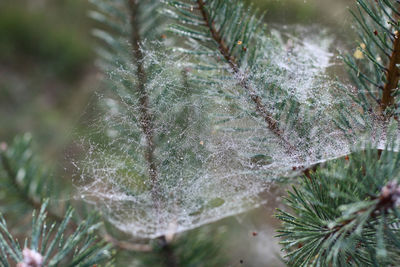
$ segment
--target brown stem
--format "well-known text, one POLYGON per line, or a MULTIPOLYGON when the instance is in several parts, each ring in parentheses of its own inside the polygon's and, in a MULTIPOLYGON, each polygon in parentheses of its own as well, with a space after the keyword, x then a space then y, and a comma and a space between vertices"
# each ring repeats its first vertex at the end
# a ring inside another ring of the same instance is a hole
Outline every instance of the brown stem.
POLYGON ((256 110, 260 116, 262 116, 264 120, 267 124, 269 129, 277 136, 281 139, 288 148, 292 150, 297 150, 284 136, 284 132, 280 129, 279 124, 268 111, 263 104, 261 97, 257 94, 255 90, 250 84, 244 73, 240 69, 235 57, 231 53, 230 49, 225 43, 222 37, 215 27, 214 23, 210 20, 209 16, 205 7, 206 3, 202 0, 197 0, 198 6, 204 21, 208 28, 214 41, 218 44, 218 48, 220 52, 224 58, 228 63, 234 74, 240 79, 239 83, 249 94, 251 99, 256 106, 256 110))
MULTIPOLYGON (((112 236, 105 233, 104 240, 111 243, 116 247, 123 250, 148 253, 153 252, 153 247, 148 244, 137 244, 124 241, 117 240, 112 236)), ((161 253, 164 257, 163 264, 167 267, 178 267, 177 261, 173 249, 167 240, 165 236, 162 236, 157 239, 161 248, 161 253)))
POLYGON ((393 95, 395 90, 397 89, 400 77, 400 71, 397 65, 400 64, 400 33, 396 32, 394 36, 393 47, 392 53, 390 57, 390 61, 387 70, 386 79, 387 81, 383 89, 383 93, 381 101, 381 112, 383 113, 386 109, 388 107, 394 104, 395 100, 393 95))
POLYGON ((150 177, 152 185, 152 194, 157 206, 158 206, 160 199, 160 195, 157 166, 156 166, 154 153, 155 149, 154 140, 154 127, 152 121, 152 115, 149 106, 149 97, 145 87, 147 80, 146 73, 143 64, 144 57, 140 47, 141 38, 138 17, 138 9, 139 5, 136 0, 129 0, 130 17, 131 21, 131 42, 133 55, 136 66, 138 81, 136 85, 136 90, 139 94, 140 125, 145 136, 147 144, 146 159, 148 163, 150 177))
POLYGON ((146 252, 150 252, 152 251, 152 247, 148 244, 138 244, 132 243, 125 241, 121 241, 116 239, 112 236, 108 234, 105 234, 104 236, 104 240, 113 244, 114 246, 119 248, 123 250, 129 251, 146 252))

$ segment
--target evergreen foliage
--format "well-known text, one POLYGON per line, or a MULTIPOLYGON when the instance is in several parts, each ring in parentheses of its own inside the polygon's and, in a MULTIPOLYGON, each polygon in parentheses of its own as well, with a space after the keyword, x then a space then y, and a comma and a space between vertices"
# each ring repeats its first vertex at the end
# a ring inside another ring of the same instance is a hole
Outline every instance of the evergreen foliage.
MULTIPOLYGON (((11 144, 1 143, 0 152, 0 188, 2 197, 1 202, 2 202, 1 211, 9 216, 16 216, 20 218, 27 214, 24 213, 31 213, 32 209, 39 209, 42 203, 42 199, 50 198, 54 201, 68 194, 60 180, 57 184, 50 176, 50 171, 44 167, 32 144, 32 136, 28 133, 21 136, 16 136, 11 144)), ((66 210, 66 205, 58 204, 57 211, 53 215, 57 221, 62 217, 58 212, 62 212, 66 210)))
MULTIPOLYGON (((399 2, 386 0, 376 1, 358 0, 356 10, 351 10, 354 20, 356 32, 359 38, 357 47, 353 54, 344 55, 343 59, 349 68, 349 73, 350 77, 354 83, 354 87, 350 89, 346 87, 344 93, 350 96, 349 101, 342 107, 347 107, 339 110, 339 125, 348 134, 353 136, 357 133, 366 133, 368 139, 372 139, 377 143, 386 139, 387 129, 392 124, 396 127, 398 119, 398 92, 397 88, 399 76, 398 73, 398 64, 400 63, 399 52, 400 45, 398 36, 399 2)), ((384 141, 377 145, 384 148, 384 141)))
POLYGON ((135 210, 122 210, 117 201, 111 198, 103 210, 123 231, 133 231, 136 236, 153 237, 167 231, 172 219, 164 216, 162 210, 168 211, 178 201, 185 202, 182 186, 190 179, 194 180, 203 173, 197 166, 206 158, 204 147, 201 143, 202 132, 208 129, 205 115, 208 102, 201 102, 196 98, 198 89, 188 84, 185 69, 179 65, 180 59, 178 55, 169 55, 163 43, 154 41, 161 38, 159 33, 162 26, 158 17, 145 14, 155 13, 160 6, 160 1, 94 1, 102 13, 92 12, 92 16, 112 29, 108 32, 98 30, 94 31, 95 35, 106 41, 106 47, 99 52, 104 57, 102 64, 109 76, 106 83, 112 88, 112 92, 106 91, 100 111, 104 116, 95 122, 94 132, 89 142, 89 148, 92 152, 84 161, 83 168, 84 182, 90 184, 83 188, 82 193, 91 196, 101 193, 106 197, 101 201, 108 202, 106 194, 119 194, 122 202, 130 202, 131 197, 137 196, 135 210), (91 179, 101 177, 102 188, 96 185, 99 181, 91 179), (113 56, 107 57, 104 49, 110 50, 113 56), (102 164, 108 164, 108 168, 104 169, 102 164), (116 32, 117 24, 122 29, 116 32), (103 188, 111 188, 106 193, 103 188))
POLYGON ((385 116, 387 118, 397 116, 398 96, 397 90, 398 80, 397 66, 400 62, 398 51, 400 47, 399 34, 399 2, 387 0, 375 1, 358 0, 357 10, 351 11, 355 20, 360 43, 354 55, 349 55, 345 57, 345 61, 350 68, 350 74, 357 87, 357 103, 364 108, 364 112, 373 113, 375 117, 385 116))
MULTIPOLYGON (((280 117, 284 108, 291 105, 285 102, 273 103, 274 107, 279 109, 278 114, 273 114, 264 102, 263 97, 269 97, 272 93, 277 100, 279 94, 285 94, 280 89, 271 84, 266 84, 265 77, 261 77, 260 83, 264 83, 261 89, 257 86, 255 78, 261 68, 266 68, 263 54, 269 47, 262 46, 262 41, 270 42, 260 39, 259 33, 263 31, 262 20, 256 17, 252 8, 247 9, 241 1, 228 2, 224 1, 204 1, 200 0, 183 2, 177 1, 167 1, 174 9, 167 13, 181 23, 171 26, 171 31, 181 36, 189 38, 190 44, 189 49, 183 51, 200 56, 196 59, 201 63, 196 64, 195 68, 213 71, 207 75, 204 82, 226 90, 223 83, 232 78, 236 80, 237 84, 242 88, 241 93, 247 95, 253 103, 254 106, 250 114, 256 112, 265 122, 270 131, 277 136, 281 144, 292 150, 299 149, 289 142, 284 134, 280 117)), ((231 98, 232 103, 236 97, 228 92, 222 92, 223 96, 231 98)), ((292 101, 292 110, 296 109, 292 101)), ((234 85, 236 90, 241 90, 234 85)))
MULTIPOLYGON (((208 101, 199 98, 201 88, 194 85, 187 77, 188 70, 182 64, 182 56, 166 48, 167 41, 163 29, 166 18, 158 13, 163 4, 158 1, 91 1, 96 7, 95 11, 89 12, 91 17, 101 23, 100 28, 93 31, 94 35, 104 41, 105 45, 97 50, 102 60, 99 64, 107 74, 105 85, 113 90, 106 90, 100 102, 99 112, 104 115, 94 122, 94 133, 83 143, 91 151, 81 164, 84 184, 80 189, 86 200, 94 202, 113 225, 121 230, 132 233, 137 237, 151 237, 154 241, 149 245, 140 245, 118 240, 119 235, 109 236, 110 241, 121 249, 118 264, 124 264, 124 259, 132 260, 133 256, 137 265, 168 266, 199 266, 205 262, 211 264, 225 261, 219 254, 217 235, 210 239, 205 238, 206 234, 202 231, 181 235, 173 241, 165 235, 174 229, 179 212, 187 212, 176 208, 176 203, 185 203, 187 198, 185 190, 186 186, 196 186, 196 178, 204 173, 201 162, 208 156, 203 144, 202 133, 208 131, 207 118, 208 101), (136 247, 139 251, 144 248, 145 253, 133 253, 126 252, 136 247), (172 211, 175 217, 168 217, 172 211), (118 195, 118 201, 113 195, 118 195)), ((206 204, 218 207, 219 203, 206 204)), ((200 205, 189 203, 187 205, 200 205)))
POLYGON ((117 249, 117 265, 125 265, 135 259, 134 265, 141 266, 220 266, 227 263, 219 246, 224 236, 218 231, 198 230, 180 235, 173 241, 175 234, 238 213, 263 202, 257 197, 271 182, 285 176, 296 176, 301 170, 304 177, 293 187, 286 200, 289 211, 280 210, 276 217, 283 222, 280 234, 287 265, 295 266, 395 266, 400 253, 399 213, 400 193, 398 134, 400 62, 400 2, 392 0, 359 0, 354 16, 360 43, 354 54, 343 56, 354 84, 352 88, 331 80, 325 73, 330 56, 321 49, 312 57, 300 39, 289 47, 283 35, 267 29, 257 11, 238 0, 91 0, 95 8, 89 15, 101 24, 92 33, 104 42, 96 49, 102 60, 98 62, 105 74, 103 95, 95 109, 99 116, 91 121, 92 133, 82 138, 82 146, 87 153, 75 166, 80 177, 77 188, 83 199, 98 208, 109 224, 101 229, 96 216, 84 214, 88 218, 78 225, 72 221, 73 211, 69 208, 55 210, 45 198, 56 199, 68 193, 60 186, 53 183, 32 150, 30 136, 17 137, 9 147, 0 145, 0 179, 3 213, 15 215, 14 208, 28 207, 41 210, 33 218, 31 238, 25 242, 24 251, 8 230, 4 217, 0 222, 0 263, 4 266, 15 264, 19 266, 90 266, 109 260, 111 245, 117 249), (112 227, 142 239, 138 244, 128 241, 112 227), (47 227, 46 216, 60 224, 54 223, 47 227), (354 147, 352 143, 361 141, 361 145, 354 147), (103 235, 102 241, 95 234, 103 235))
POLYGON ((282 243, 286 252, 288 266, 393 266, 397 264, 400 251, 399 240, 400 234, 398 226, 400 217, 398 208, 400 189, 398 185, 400 153, 386 150, 381 153, 375 149, 369 148, 362 152, 351 154, 349 157, 333 161, 304 177, 299 185, 293 188, 286 199, 287 205, 291 208, 291 212, 280 211, 277 217, 284 223, 279 235, 283 239, 282 243))
POLYGON ((294 48, 288 48, 284 37, 278 34, 269 33, 254 9, 246 6, 240 1, 166 1, 172 8, 166 12, 179 23, 171 26, 170 31, 187 39, 180 51, 192 55, 190 61, 194 70, 191 74, 191 78, 205 87, 223 108, 210 114, 216 117, 215 123, 226 139, 241 145, 239 154, 253 162, 262 155, 264 159, 257 170, 265 177, 272 179, 280 176, 286 171, 299 168, 346 153, 347 145, 333 123, 337 116, 334 111, 343 105, 342 98, 337 98, 339 86, 326 75, 325 57, 329 57, 323 50, 323 44, 311 52, 313 56, 307 56, 308 51, 300 39, 295 40, 294 48))
MULTIPOLYGON (((76 219, 72 208, 65 207, 57 199, 66 194, 61 186, 53 185, 51 178, 36 155, 37 151, 33 148, 31 134, 26 134, 22 136, 17 136, 9 146, 2 142, 0 152, 2 165, 0 169, 2 185, 0 193, 4 196, 1 208, 3 213, 8 220, 21 222, 16 225, 12 225, 12 230, 26 230, 27 226, 22 222, 21 218, 34 209, 33 216, 31 239, 32 246, 26 243, 21 251, 20 245, 9 231, 3 216, 0 225, 1 232, 0 239, 1 252, 0 257, 2 266, 12 266, 19 262, 23 266, 70 266, 93 266, 93 264, 106 263, 98 266, 118 266, 131 264, 132 260, 139 266, 189 266, 200 266, 205 262, 218 265, 227 261, 219 254, 221 250, 220 245, 224 234, 220 231, 206 229, 186 233, 167 241, 163 238, 154 240, 148 244, 139 244, 118 240, 112 237, 105 235, 101 225, 98 221, 99 217, 89 213, 87 208, 81 207, 80 216, 88 217, 79 224, 72 221, 76 219), (114 260, 110 259, 115 252, 118 257, 114 260), (43 265, 28 265, 35 264, 37 259, 43 265), (43 199, 52 197, 52 202, 43 199), (39 215, 35 215, 36 210, 40 210, 39 215), (47 218, 52 221, 51 225, 47 222, 47 218), (96 235, 104 235, 103 239, 96 235), (210 241, 209 236, 214 236, 210 241)), ((26 234, 23 238, 27 238, 26 234)))
MULTIPOLYGON (((202 125, 217 126, 221 138, 245 145, 240 148, 241 167, 233 171, 239 173, 246 160, 257 164, 256 173, 271 176, 271 169, 266 167, 273 162, 285 161, 278 170, 303 168, 319 161, 349 153, 346 142, 355 142, 360 135, 367 133, 367 139, 375 142, 382 148, 381 140, 387 140, 387 127, 391 118, 396 118, 395 107, 398 78, 397 61, 397 12, 393 3, 389 1, 358 1, 360 14, 355 17, 360 26, 360 38, 362 43, 354 55, 346 56, 344 60, 353 72, 352 77, 357 87, 355 91, 340 91, 338 83, 326 81, 328 77, 315 72, 306 92, 295 92, 289 84, 280 82, 291 73, 277 64, 273 59, 277 54, 286 53, 281 39, 266 35, 265 27, 252 9, 238 2, 192 0, 194 1, 165 1, 171 8, 161 8, 162 13, 176 22, 168 30, 185 39, 180 49, 175 46, 172 51, 185 54, 184 70, 186 87, 203 101, 207 98, 210 109, 201 111, 210 113, 209 122, 200 117, 192 121, 203 121, 202 125), (198 84, 202 87, 203 93, 197 92, 191 84, 198 84), (248 128, 238 126, 252 120, 248 128), (345 135, 333 131, 337 125, 345 135), (370 30, 379 26, 382 32, 370 30), (376 132, 384 135, 375 137, 376 132), (258 133, 255 129, 264 129, 258 133)), ((341 179, 342 185, 329 176, 315 178, 309 169, 304 169, 307 179, 289 198, 289 206, 294 209, 295 216, 282 212, 279 218, 285 221, 283 236, 289 265, 328 264, 389 264, 381 259, 387 253, 396 253, 395 247, 386 246, 379 231, 387 221, 394 222, 395 218, 383 216, 396 210, 397 184, 393 181, 377 181, 375 192, 365 192, 360 185, 365 170, 360 169, 353 181, 341 179), (372 238, 367 245, 354 245, 354 238, 361 239, 372 232, 377 233, 375 242, 372 238), (361 187, 353 199, 340 189, 354 189, 355 185, 361 187), (325 192, 336 192, 323 202, 318 196, 325 196, 325 192), (321 228, 307 231, 305 226, 317 224, 321 228), (375 256, 369 248, 376 243, 379 249, 375 256), (299 241, 301 247, 293 252, 293 248, 299 241), (316 210, 308 210, 308 205, 317 206, 316 210), (299 208, 295 205, 298 201, 305 204, 299 208), (319 240, 309 234, 315 232, 319 240), (310 211, 306 217, 303 209, 310 211), (325 214, 322 220, 319 214, 325 214)), ((153 72, 143 66, 150 66, 145 57, 151 50, 140 48, 142 41, 135 32, 140 32, 139 23, 131 24, 135 18, 135 7, 146 4, 139 1, 134 5, 130 2, 131 32, 126 38, 131 44, 136 69, 122 72, 136 75, 137 103, 132 102, 132 92, 118 90, 118 94, 127 106, 134 106, 138 116, 134 121, 138 132, 137 137, 146 140, 144 151, 139 154, 145 158, 136 162, 148 166, 149 172, 146 179, 151 181, 150 189, 156 210, 168 207, 163 196, 165 186, 170 187, 169 175, 165 175, 159 152, 164 150, 163 140, 169 141, 181 131, 180 122, 166 125, 157 120, 165 114, 171 114, 171 108, 161 109, 163 102, 172 102, 164 95, 153 96, 155 90, 147 85, 147 77, 153 72), (177 131, 159 138, 159 127, 177 131)), ((354 167, 345 168, 345 161, 337 160, 334 177, 347 177, 345 171, 354 167)), ((113 76, 125 84, 122 88, 133 87, 124 76, 113 76)), ((360 160, 371 160, 367 150, 356 156, 360 160)), ((174 80, 173 71, 168 73, 163 82, 174 80)), ((118 48, 120 41, 110 42, 116 38, 108 40, 109 44, 118 48)), ((179 140, 171 146, 167 146, 166 152, 184 141, 179 140)), ((168 153, 167 165, 170 169, 172 154, 168 153)), ((327 171, 333 163, 327 163, 322 170, 327 171)), ((200 168, 204 169, 208 162, 203 160, 200 168)), ((293 61, 299 58, 292 52, 293 61)), ((157 60, 160 67, 165 61, 157 60)), ((204 212, 203 207, 195 214, 204 212)), ((160 57, 153 52, 153 58, 160 57)), ((194 162, 186 162, 189 167, 194 162)), ((172 83, 169 92, 174 90, 172 83)), ((231 154, 231 160, 237 155, 231 154)), ((121 132, 121 127, 115 132, 121 132)), ((210 155, 208 150, 204 155, 210 155)))
POLYGON ((355 84, 354 91, 347 92, 351 97, 348 107, 357 107, 357 113, 351 108, 340 110, 340 119, 347 132, 351 129, 350 135, 357 136, 357 131, 361 129, 375 146, 358 146, 352 154, 317 167, 317 171, 306 170, 301 183, 293 188, 286 200, 291 212, 281 211, 276 215, 284 223, 279 235, 282 239, 283 249, 287 252, 286 257, 288 266, 397 266, 400 251, 399 242, 399 219, 398 200, 400 189, 398 185, 399 172, 398 167, 398 120, 397 116, 399 72, 399 37, 398 33, 400 4, 396 1, 384 0, 358 0, 357 10, 353 14, 357 27, 360 43, 354 54, 345 56, 344 60, 349 67, 349 72, 355 84))
MULTIPOLYGON (((106 31, 94 30, 95 35, 107 42, 100 52, 104 59, 101 66, 105 67, 107 87, 113 89, 105 92, 100 110, 101 116, 92 122, 93 134, 83 140, 84 149, 88 152, 84 160, 78 163, 82 184, 79 188, 86 201, 95 204, 117 228, 143 238, 153 238, 164 235, 172 229, 179 232, 246 210, 251 206, 260 204, 259 192, 278 175, 271 174, 270 166, 281 172, 293 167, 286 162, 298 162, 301 155, 292 149, 283 139, 295 135, 299 144, 309 145, 301 135, 302 130, 312 133, 310 129, 295 126, 299 120, 284 116, 289 108, 293 111, 300 100, 288 93, 292 88, 276 86, 277 90, 272 90, 272 83, 261 87, 268 72, 260 68, 256 74, 256 65, 268 64, 272 71, 276 71, 276 79, 291 75, 282 69, 273 69, 273 63, 269 64, 267 57, 275 52, 285 54, 284 49, 279 49, 279 41, 256 35, 252 36, 251 31, 259 32, 261 23, 254 15, 245 19, 246 31, 234 29, 230 41, 237 42, 240 48, 226 47, 234 50, 235 62, 231 67, 216 45, 206 50, 227 62, 221 65, 204 53, 203 45, 191 50, 177 47, 175 43, 183 41, 169 36, 156 24, 151 28, 155 34, 142 31, 142 25, 147 25, 137 10, 159 10, 170 17, 187 12, 194 17, 198 16, 200 9, 175 2, 171 3, 177 10, 168 9, 159 2, 139 1, 95 1, 101 14, 92 12, 92 16, 104 23, 101 27, 110 29, 106 31), (267 106, 261 103, 255 88, 264 94, 274 94, 274 98, 283 101, 270 108, 282 114, 280 121, 285 121, 289 129, 286 136, 276 134, 282 130, 272 125, 272 117, 266 116, 267 106), (264 38, 266 42, 262 48, 249 46, 248 53, 242 48, 258 38, 264 38), (257 64, 249 57, 252 52, 258 55, 257 64), (248 92, 251 96, 249 102, 244 102, 248 92), (249 70, 244 69, 238 64, 249 65, 249 70), (268 55, 262 55, 269 48, 273 50, 268 55), (253 75, 247 78, 247 71, 253 75), (255 115, 258 111, 265 115, 255 115), (155 42, 159 37, 163 41, 155 42)), ((245 7, 238 3, 238 10, 214 8, 221 18, 230 16, 230 12, 245 14, 245 7)), ((319 116, 326 106, 309 114, 308 107, 299 108, 297 113, 319 116)), ((209 2, 207 4, 203 21, 208 19, 209 2)), ((181 34, 185 26, 175 25, 171 30, 182 29, 181 34)), ((187 41, 195 47, 194 37, 187 41)), ((318 90, 314 83, 312 90, 318 90)), ((237 22, 227 21, 231 25, 237 22)), ((318 135, 314 128, 313 134, 318 135)))
POLYGON ((73 213, 73 209, 68 209, 64 218, 58 226, 56 222, 49 225, 46 222, 47 213, 45 212, 49 201, 45 201, 41 207, 38 214, 33 213, 32 228, 31 238, 25 240, 24 248, 16 241, 8 230, 5 219, 1 216, 0 221, 0 264, 5 267, 12 266, 26 267, 37 266, 92 266, 103 262, 111 258, 110 246, 98 240, 93 232, 101 225, 95 223, 95 217, 91 216, 77 227, 73 233, 68 233, 67 231, 73 213))

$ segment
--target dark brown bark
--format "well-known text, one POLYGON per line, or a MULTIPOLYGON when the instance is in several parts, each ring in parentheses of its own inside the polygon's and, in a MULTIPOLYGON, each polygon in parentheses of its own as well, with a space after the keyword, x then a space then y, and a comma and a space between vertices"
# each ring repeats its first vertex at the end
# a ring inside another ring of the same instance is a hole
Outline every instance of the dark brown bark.
POLYGON ((389 64, 387 68, 386 80, 386 84, 384 85, 382 98, 381 101, 381 111, 384 112, 386 108, 394 104, 395 100, 393 94, 396 89, 397 89, 400 77, 400 71, 397 64, 400 64, 400 33, 396 32, 394 36, 393 46, 392 55, 391 53, 389 64))

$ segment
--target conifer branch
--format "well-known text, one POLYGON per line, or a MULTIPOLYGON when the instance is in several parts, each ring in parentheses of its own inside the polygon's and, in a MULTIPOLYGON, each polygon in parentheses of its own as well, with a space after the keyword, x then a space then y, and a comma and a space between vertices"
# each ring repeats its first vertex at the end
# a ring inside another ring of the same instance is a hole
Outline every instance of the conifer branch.
MULTIPOLYGON (((134 96, 138 99, 137 103, 132 103, 130 98, 128 103, 138 108, 138 120, 139 135, 143 136, 145 140, 145 150, 144 154, 145 162, 148 172, 151 188, 151 195, 154 207, 156 213, 161 213, 164 199, 160 185, 160 172, 155 153, 156 148, 159 144, 154 141, 156 134, 154 126, 155 117, 152 113, 152 109, 157 107, 152 107, 150 102, 151 98, 151 93, 148 88, 148 79, 152 74, 145 65, 145 56, 142 50, 141 45, 150 32, 154 33, 158 32, 153 27, 160 27, 157 14, 143 18, 141 17, 144 12, 157 12, 158 1, 138 0, 134 0, 120 1, 125 5, 119 6, 115 9, 112 2, 101 0, 98 1, 94 0, 99 9, 107 15, 99 14, 95 13, 93 18, 105 24, 118 29, 123 35, 118 37, 128 38, 122 42, 111 35, 103 31, 95 30, 97 36, 106 41, 107 44, 114 48, 114 53, 118 54, 124 50, 124 58, 128 53, 131 57, 122 59, 126 66, 133 65, 135 69, 131 76, 137 81, 132 84, 130 81, 122 86, 128 90, 126 93, 130 96, 134 96), (126 33, 125 29, 126 24, 129 24, 130 28, 126 33), (125 43, 130 43, 128 50, 125 50, 125 43), (124 21, 118 25, 122 16, 124 21), (118 21, 116 24, 112 21, 118 21)), ((132 244, 128 242, 117 240, 109 235, 106 235, 106 239, 121 249, 128 250, 151 251, 150 245, 132 244)), ((176 257, 163 235, 157 239, 162 244, 162 250, 167 252, 169 258, 176 257)), ((112 63, 111 67, 116 68, 114 59, 110 57, 105 60, 112 63)))
POLYGON ((59 224, 56 229, 56 221, 49 225, 47 225, 46 221, 48 214, 46 210, 49 201, 45 199, 39 210, 35 209, 32 215, 32 230, 30 236, 26 236, 23 249, 17 239, 14 238, 7 227, 6 219, 0 213, 0 265, 5 267, 10 266, 38 267, 45 266, 51 267, 63 265, 74 266, 90 266, 102 263, 106 266, 110 266, 112 262, 111 246, 99 240, 94 232, 102 224, 95 224, 96 217, 92 214, 85 221, 81 222, 73 233, 67 233, 68 226, 73 216, 73 209, 69 207, 61 221, 57 221, 59 224))
MULTIPOLYGON (((4 170, 9 181, 13 188, 18 194, 18 198, 34 209, 40 209, 42 205, 42 199, 38 200, 33 197, 23 190, 20 185, 17 181, 17 174, 11 166, 9 159, 6 154, 6 145, 4 145, 5 150, 0 148, 0 157, 1 165, 4 170)), ((61 222, 64 218, 50 209, 48 209, 47 212, 48 217, 57 222, 61 222)), ((72 220, 69 224, 71 230, 75 231, 78 225, 72 220)))
POLYGON ((384 256, 399 253, 400 243, 392 243, 398 238, 399 232, 395 225, 399 222, 400 216, 398 209, 400 201, 400 187, 397 180, 399 169, 396 162, 400 159, 400 154, 386 150, 381 152, 374 149, 367 149, 348 158, 335 160, 305 177, 299 187, 293 187, 293 190, 286 199, 286 203, 292 209, 290 213, 281 210, 277 216, 284 223, 279 235, 283 239, 282 243, 287 254, 287 263, 291 266, 345 266, 349 264, 359 266, 389 266, 393 259, 384 256))
MULTIPOLYGON (((5 143, 1 143, 0 150, 0 165, 5 172, 8 180, 18 195, 17 197, 21 200, 26 204, 30 206, 35 210, 40 210, 43 204, 42 198, 40 199, 36 199, 29 194, 26 193, 21 186, 17 181, 17 174, 11 165, 10 159, 6 155, 7 146, 5 143)), ((119 241, 107 234, 103 237, 105 241, 112 243, 116 247, 122 250, 139 251, 151 251, 152 249, 150 245, 136 244, 128 242, 123 241, 119 241)), ((56 222, 61 223, 64 219, 64 217, 54 212, 53 209, 47 208, 46 213, 48 218, 56 222)), ((74 232, 78 229, 78 225, 75 221, 71 220, 68 224, 68 231, 74 232)))
POLYGON ((356 51, 354 56, 349 56, 344 59, 345 63, 350 67, 350 73, 358 88, 359 101, 364 110, 382 115, 381 120, 388 116, 398 118, 397 104, 398 88, 400 77, 399 63, 400 65, 400 38, 398 21, 400 17, 398 12, 400 9, 398 1, 380 0, 357 0, 358 6, 358 14, 352 11, 351 12, 358 27, 358 32, 361 42, 360 46, 356 51), (360 61, 361 64, 357 64, 352 57, 360 61), (389 113, 385 112, 391 108, 389 113))
MULTIPOLYGON (((40 209, 41 205, 38 201, 31 197, 22 190, 17 182, 16 175, 16 174, 12 169, 8 160, 4 154, 4 151, 1 151, 0 156, 2 166, 5 171, 7 175, 6 175, 8 179, 18 194, 20 199, 21 199, 27 204, 31 206, 35 209, 40 209)), ((59 216, 56 216, 57 220, 59 219, 59 216)))
POLYGON ((140 123, 143 133, 146 137, 147 145, 146 159, 148 163, 150 177, 152 185, 152 194, 157 206, 158 206, 160 199, 160 191, 158 177, 158 173, 154 153, 155 149, 154 140, 154 129, 152 115, 149 106, 149 97, 145 86, 147 81, 146 74, 143 64, 143 55, 140 46, 141 41, 140 30, 140 23, 138 19, 138 11, 139 5, 137 1, 133 0, 129 0, 130 19, 131 27, 131 43, 133 52, 134 62, 136 64, 138 80, 137 86, 137 90, 139 94, 140 123))
MULTIPOLYGON (((152 116, 149 105, 149 96, 146 90, 147 75, 143 65, 143 61, 144 57, 140 48, 141 39, 140 32, 140 23, 138 19, 138 13, 139 3, 135 0, 129 0, 130 19, 131 27, 131 43, 133 52, 134 62, 136 64, 138 81, 137 86, 137 90, 139 94, 140 122, 142 130, 146 137, 147 145, 147 151, 146 158, 149 168, 149 174, 152 184, 151 192, 156 206, 156 210, 160 208, 161 195, 158 178, 158 173, 154 153, 155 149, 154 138, 154 128, 152 116)), ((177 265, 174 253, 170 245, 164 236, 157 238, 160 242, 162 251, 165 257, 165 263, 167 267, 175 267, 177 265)))
MULTIPOLYGON (((323 240, 326 240, 330 237, 340 232, 345 227, 353 223, 354 222, 366 213, 368 217, 375 218, 381 215, 385 215, 388 211, 396 209, 399 201, 400 195, 400 187, 398 186, 396 181, 390 181, 383 187, 379 196, 371 198, 371 205, 363 208, 354 213, 352 218, 346 220, 341 222, 333 227, 332 229, 328 229, 328 227, 325 227, 328 232, 327 232, 323 240)), ((309 179, 315 179, 315 176, 309 175, 306 177, 309 179)), ((367 195, 366 199, 370 198, 367 195)), ((361 241, 358 243, 361 244, 361 241)))
POLYGON ((197 7, 200 12, 205 24, 209 31, 213 39, 218 45, 219 51, 229 65, 234 74, 239 81, 240 86, 244 88, 248 92, 251 99, 256 106, 256 110, 258 114, 262 117, 267 124, 269 129, 279 138, 283 141, 286 146, 291 150, 296 150, 296 147, 291 144, 284 136, 284 132, 280 129, 279 122, 275 120, 265 107, 261 98, 252 87, 249 82, 246 74, 241 71, 240 67, 236 59, 232 54, 229 48, 226 44, 219 32, 215 27, 215 24, 209 16, 206 7, 206 3, 202 0, 197 0, 198 7, 197 7))

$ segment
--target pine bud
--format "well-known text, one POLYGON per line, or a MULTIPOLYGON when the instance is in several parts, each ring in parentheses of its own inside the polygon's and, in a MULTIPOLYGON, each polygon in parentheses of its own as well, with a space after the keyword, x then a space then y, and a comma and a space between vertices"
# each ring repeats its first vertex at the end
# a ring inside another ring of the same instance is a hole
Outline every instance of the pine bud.
POLYGON ((23 253, 22 251, 23 257, 23 262, 19 262, 17 266, 18 267, 42 267, 43 261, 43 256, 39 253, 33 250, 27 249, 29 248, 24 248, 23 253))
POLYGON ((400 187, 397 182, 397 181, 394 180, 389 182, 381 189, 381 198, 385 198, 383 199, 389 198, 394 205, 395 206, 399 206, 400 204, 400 187))
POLYGON ((0 145, 0 151, 6 151, 7 149, 7 144, 5 142, 1 142, 0 145))

